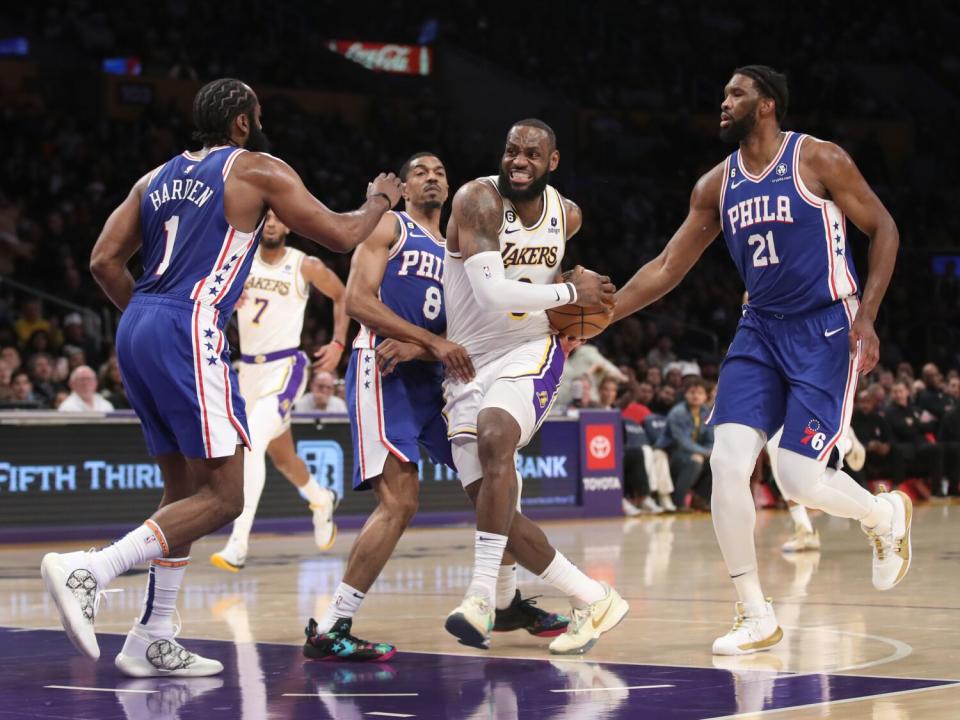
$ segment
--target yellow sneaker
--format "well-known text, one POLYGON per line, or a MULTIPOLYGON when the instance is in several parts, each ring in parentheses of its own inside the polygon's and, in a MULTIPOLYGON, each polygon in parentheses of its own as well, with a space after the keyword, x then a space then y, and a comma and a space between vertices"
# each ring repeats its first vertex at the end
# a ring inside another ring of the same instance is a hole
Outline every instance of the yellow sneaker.
POLYGON ((783 636, 782 630, 779 626, 770 601, 768 600, 756 611, 749 611, 741 601, 736 603, 736 615, 734 624, 728 632, 714 641, 712 651, 714 655, 744 655, 766 650, 780 642, 783 636))
POLYGON ((629 610, 629 604, 621 597, 617 591, 605 583, 602 583, 606 591, 605 597, 583 608, 573 608, 570 622, 565 633, 556 637, 549 645, 549 649, 552 654, 565 655, 579 655, 588 652, 596 643, 602 634, 614 628, 622 620, 629 610))

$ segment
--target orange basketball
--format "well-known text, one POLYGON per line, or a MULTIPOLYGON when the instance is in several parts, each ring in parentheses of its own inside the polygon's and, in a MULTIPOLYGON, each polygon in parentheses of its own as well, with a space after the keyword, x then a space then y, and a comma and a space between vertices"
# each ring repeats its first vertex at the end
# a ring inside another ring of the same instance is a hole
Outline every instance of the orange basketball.
POLYGON ((585 307, 569 304, 546 311, 552 328, 563 337, 570 337, 578 339, 586 339, 593 338, 607 328, 613 317, 613 310, 603 306, 595 306, 585 307))

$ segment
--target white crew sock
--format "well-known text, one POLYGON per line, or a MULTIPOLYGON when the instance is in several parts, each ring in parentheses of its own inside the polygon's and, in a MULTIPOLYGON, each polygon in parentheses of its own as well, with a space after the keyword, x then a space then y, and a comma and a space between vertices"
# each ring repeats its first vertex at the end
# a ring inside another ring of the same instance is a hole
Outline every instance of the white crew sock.
POLYGON ((738 595, 738 599, 744 604, 747 616, 755 616, 763 613, 765 603, 765 599, 759 579, 758 570, 752 569, 732 578, 738 595))
POLYGON ((797 529, 802 529, 808 533, 813 533, 813 528, 805 506, 797 504, 792 504, 789 508, 789 512, 797 529))
POLYGON ((318 633, 322 634, 330 631, 337 620, 344 618, 352 618, 359 609, 365 594, 341 581, 325 614, 318 622, 318 633))
POLYGON ((585 607, 606 597, 606 591, 601 583, 591 578, 582 572, 557 550, 555 556, 544 572, 539 576, 543 581, 548 583, 570 598, 571 604, 575 607, 585 607))
POLYGON ((173 617, 176 607, 178 593, 190 559, 190 557, 153 560, 150 565, 148 579, 141 616, 137 625, 149 631, 154 638, 173 636, 173 617))
POLYGON ((894 509, 892 503, 886 500, 883 495, 870 497, 870 508, 868 513, 860 518, 861 526, 881 534, 889 531, 892 521, 894 509))
POLYGON ((321 505, 327 502, 330 492, 327 488, 321 487, 313 476, 311 475, 307 483, 303 486, 298 488, 300 494, 312 507, 321 505))
POLYGON ((97 580, 98 589, 102 590, 117 576, 144 562, 164 557, 169 549, 163 533, 159 526, 150 519, 113 544, 89 554, 89 568, 97 580))
POLYGON ((516 593, 517 587, 517 563, 507 565, 500 565, 496 588, 496 608, 501 610, 509 607, 512 603, 516 593))
POLYGON ((496 597, 496 587, 503 554, 506 548, 507 536, 477 530, 475 534, 475 555, 473 576, 466 596, 478 595, 485 599, 492 606, 496 597))

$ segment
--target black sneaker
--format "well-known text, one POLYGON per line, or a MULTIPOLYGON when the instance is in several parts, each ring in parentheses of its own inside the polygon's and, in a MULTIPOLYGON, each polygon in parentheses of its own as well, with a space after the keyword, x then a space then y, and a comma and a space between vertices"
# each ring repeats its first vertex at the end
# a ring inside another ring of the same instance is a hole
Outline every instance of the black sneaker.
POLYGON ((389 660, 396 652, 396 647, 385 643, 371 643, 351 635, 352 618, 342 618, 337 620, 328 633, 318 634, 318 623, 311 617, 305 630, 306 640, 303 649, 304 656, 312 660, 339 660, 361 662, 383 662, 389 660))
POLYGON ((506 632, 523 629, 532 635, 539 637, 553 637, 564 633, 569 623, 569 618, 563 615, 546 612, 536 606, 536 596, 527 599, 523 599, 518 589, 511 604, 507 609, 497 609, 495 615, 495 623, 493 628, 494 632, 506 632))

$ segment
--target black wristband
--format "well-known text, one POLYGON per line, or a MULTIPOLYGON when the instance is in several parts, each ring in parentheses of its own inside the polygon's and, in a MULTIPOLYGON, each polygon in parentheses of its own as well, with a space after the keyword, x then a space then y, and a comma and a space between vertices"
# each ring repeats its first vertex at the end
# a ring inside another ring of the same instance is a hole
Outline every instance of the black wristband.
POLYGON ((381 192, 377 192, 367 196, 368 201, 377 197, 383 197, 387 201, 388 205, 387 209, 389 210, 393 205, 393 203, 389 196, 385 193, 381 192))

